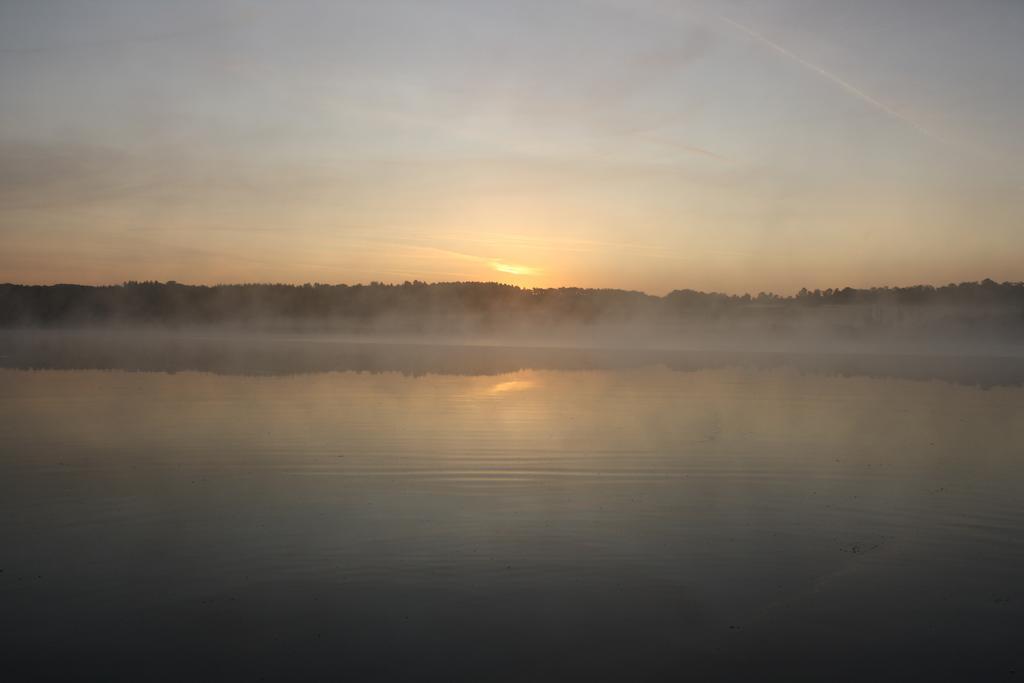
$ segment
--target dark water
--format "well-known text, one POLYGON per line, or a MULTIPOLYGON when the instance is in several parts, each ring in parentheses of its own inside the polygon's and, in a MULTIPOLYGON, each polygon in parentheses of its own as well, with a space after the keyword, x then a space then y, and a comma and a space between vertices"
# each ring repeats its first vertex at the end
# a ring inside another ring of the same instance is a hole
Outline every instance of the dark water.
POLYGON ((351 345, 320 340, 124 339, 53 335, 0 338, 0 623, 4 669, 15 680, 767 680, 1012 680, 1024 676, 1024 375, 1016 360, 597 352, 351 345))

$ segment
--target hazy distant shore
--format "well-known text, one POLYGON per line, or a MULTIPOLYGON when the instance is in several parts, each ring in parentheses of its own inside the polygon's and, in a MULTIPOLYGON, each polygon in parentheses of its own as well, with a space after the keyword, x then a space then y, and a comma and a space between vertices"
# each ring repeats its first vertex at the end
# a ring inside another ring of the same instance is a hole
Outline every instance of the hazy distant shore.
POLYGON ((828 348, 840 350, 877 349, 955 351, 965 344, 987 353, 1011 352, 1024 345, 1024 283, 983 281, 937 287, 922 286, 895 288, 804 290, 790 297, 767 293, 736 295, 679 290, 660 297, 634 291, 577 288, 527 289, 502 284, 473 282, 348 285, 185 285, 172 282, 133 282, 112 286, 51 285, 47 286, 0 284, 0 328, 205 330, 343 334, 365 339, 377 338, 545 345, 794 350, 828 348))

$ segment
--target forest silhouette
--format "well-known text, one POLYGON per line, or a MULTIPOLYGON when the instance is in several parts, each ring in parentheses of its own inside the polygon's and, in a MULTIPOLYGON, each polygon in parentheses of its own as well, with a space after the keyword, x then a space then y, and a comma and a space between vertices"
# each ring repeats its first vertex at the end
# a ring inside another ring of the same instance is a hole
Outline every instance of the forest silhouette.
POLYGON ((640 326, 661 330, 746 327, 777 331, 802 328, 841 334, 904 331, 990 335, 1024 340, 1024 283, 986 280, 941 286, 805 289, 790 297, 769 293, 735 295, 680 289, 661 296, 616 289, 554 288, 526 288, 491 282, 468 282, 387 284, 374 282, 367 285, 285 284, 187 285, 174 282, 129 282, 110 286, 1 284, 0 289, 0 327, 152 326, 169 328, 218 325, 246 328, 302 328, 370 332, 419 333, 468 333, 640 326))

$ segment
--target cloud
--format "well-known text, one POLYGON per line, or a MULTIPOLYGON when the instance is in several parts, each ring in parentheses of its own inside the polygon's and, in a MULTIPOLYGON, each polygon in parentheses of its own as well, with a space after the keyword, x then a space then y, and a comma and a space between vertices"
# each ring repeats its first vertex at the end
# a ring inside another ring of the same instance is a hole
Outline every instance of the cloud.
POLYGON ((766 37, 762 34, 747 26, 728 17, 719 15, 719 19, 773 50, 826 79, 850 94, 885 114, 913 128, 922 134, 941 142, 946 143, 945 139, 916 121, 889 105, 872 96, 843 78, 797 55, 784 46, 766 37))

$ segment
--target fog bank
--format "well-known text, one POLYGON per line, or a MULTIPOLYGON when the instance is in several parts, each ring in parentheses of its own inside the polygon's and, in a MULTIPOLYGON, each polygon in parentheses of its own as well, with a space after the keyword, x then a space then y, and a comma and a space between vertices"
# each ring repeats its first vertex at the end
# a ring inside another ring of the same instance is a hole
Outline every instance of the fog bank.
POLYGON ((577 288, 527 289, 495 283, 460 282, 351 285, 294 285, 266 284, 202 286, 152 282, 96 287, 73 285, 36 286, 0 285, 0 327, 11 329, 140 329, 186 332, 339 334, 351 339, 549 346, 796 351, 873 351, 1014 354, 1024 347, 1024 283, 998 283, 987 280, 940 287, 804 290, 791 297, 772 294, 736 295, 678 290, 661 297, 634 291, 577 288))

